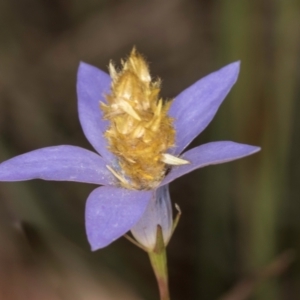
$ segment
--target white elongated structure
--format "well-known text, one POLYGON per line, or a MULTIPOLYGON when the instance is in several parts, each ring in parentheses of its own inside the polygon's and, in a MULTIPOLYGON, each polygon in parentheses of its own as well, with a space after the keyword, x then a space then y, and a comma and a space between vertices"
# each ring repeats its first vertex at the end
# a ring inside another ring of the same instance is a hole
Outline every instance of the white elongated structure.
POLYGON ((173 221, 171 201, 169 191, 168 185, 164 186, 159 188, 155 191, 154 195, 150 201, 145 212, 137 224, 132 227, 131 231, 133 235, 138 242, 145 247, 150 250, 154 249, 156 242, 157 225, 161 225, 165 245, 167 244, 171 236, 172 232, 173 221))

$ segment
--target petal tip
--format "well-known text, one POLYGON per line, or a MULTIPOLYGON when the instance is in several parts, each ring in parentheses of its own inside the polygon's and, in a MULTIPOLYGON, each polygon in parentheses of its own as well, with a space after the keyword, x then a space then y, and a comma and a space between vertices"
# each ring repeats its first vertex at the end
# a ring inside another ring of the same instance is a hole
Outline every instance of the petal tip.
POLYGON ((234 67, 240 68, 241 64, 241 60, 238 60, 232 63, 232 65, 236 66, 234 67))
POLYGON ((90 247, 91 251, 94 252, 101 249, 106 247, 108 246, 116 240, 117 239, 106 240, 105 241, 102 236, 102 239, 96 238, 91 235, 88 233, 87 232, 87 237, 90 247))
POLYGON ((79 61, 79 67, 82 66, 86 65, 88 64, 83 61, 79 61))
POLYGON ((261 147, 257 146, 250 146, 253 147, 252 154, 257 153, 257 152, 261 151, 261 147))
POLYGON ((97 68, 85 62, 81 61, 80 60, 78 67, 78 74, 81 74, 79 73, 84 72, 90 69, 95 69, 97 68))
POLYGON ((101 248, 94 246, 90 245, 90 250, 93 252, 97 251, 97 250, 101 248))
POLYGON ((78 68, 77 73, 78 78, 86 75, 95 77, 100 76, 102 76, 101 80, 103 80, 103 76, 107 78, 104 78, 109 81, 110 84, 110 77, 108 74, 97 67, 83 61, 80 61, 79 64, 78 68))
POLYGON ((237 78, 239 74, 240 70, 241 62, 240 60, 238 61, 233 62, 228 65, 223 68, 237 78))
POLYGON ((92 252, 94 252, 101 249, 102 248, 106 247, 104 246, 93 245, 90 241, 89 244, 90 242, 90 248, 92 252))

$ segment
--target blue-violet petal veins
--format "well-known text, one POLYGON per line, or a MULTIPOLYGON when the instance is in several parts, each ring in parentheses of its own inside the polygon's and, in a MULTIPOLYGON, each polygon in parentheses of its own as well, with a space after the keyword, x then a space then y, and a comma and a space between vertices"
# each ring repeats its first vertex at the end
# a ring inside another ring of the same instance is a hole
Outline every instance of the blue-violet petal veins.
POLYGON ((104 136, 104 133, 108 126, 108 121, 103 119, 103 113, 100 107, 100 101, 105 102, 105 94, 109 93, 110 89, 111 79, 109 75, 95 67, 82 62, 79 67, 77 77, 77 85, 78 107, 79 118, 84 134, 94 148, 108 163, 112 163, 115 159, 113 154, 107 149, 107 141, 104 136))
POLYGON ((205 144, 194 148, 186 152, 182 156, 182 158, 190 161, 191 163, 187 165, 178 166, 174 166, 169 173, 162 182, 159 186, 162 186, 171 182, 177 178, 191 172, 196 169, 204 167, 210 165, 223 163, 235 160, 256 153, 261 149, 259 147, 227 141, 219 141, 205 144))
POLYGON ((182 92, 174 99, 170 108, 169 115, 175 120, 174 124, 176 132, 175 148, 170 151, 172 153, 176 155, 180 154, 189 143, 204 130, 211 121, 216 113, 219 107, 236 81, 239 73, 240 63, 236 62, 226 66, 219 70, 204 77, 182 92))
POLYGON ((153 196, 149 203, 145 212, 141 218, 131 229, 133 235, 139 243, 150 250, 154 249, 156 244, 157 226, 160 225, 162 229, 163 237, 166 245, 171 236, 173 224, 172 208, 168 185, 165 186, 158 188, 153 195, 153 196))
POLYGON ((93 251, 105 247, 129 231, 138 221, 144 213, 149 201, 152 197, 153 191, 143 191, 127 190, 123 188, 111 187, 99 187, 92 192, 87 199, 85 215, 86 231, 89 242, 93 251))
POLYGON ((19 181, 35 179, 39 179, 61 181, 72 181, 105 185, 113 185, 117 182, 114 177, 106 167, 106 163, 98 154, 82 148, 74 146, 62 145, 38 149, 12 158, 0 164, 0 181, 19 181))

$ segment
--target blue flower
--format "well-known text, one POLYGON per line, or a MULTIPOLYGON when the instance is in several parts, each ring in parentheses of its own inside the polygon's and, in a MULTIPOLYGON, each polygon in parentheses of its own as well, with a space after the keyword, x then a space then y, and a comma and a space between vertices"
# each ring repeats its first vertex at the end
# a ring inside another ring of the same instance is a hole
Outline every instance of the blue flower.
MULTIPOLYGON (((167 115, 172 119, 175 132, 175 144, 167 152, 173 156, 189 162, 189 164, 179 164, 168 167, 154 187, 143 189, 127 188, 117 176, 120 169, 118 162, 119 158, 110 149, 107 137, 107 131, 110 125, 109 119, 103 117, 105 113, 99 107, 100 101, 104 106, 107 102, 107 95, 111 92, 112 80, 108 74, 86 63, 81 63, 79 67, 77 81, 78 108, 79 118, 84 134, 97 153, 76 146, 64 145, 43 148, 17 156, 0 164, 0 181, 19 181, 37 179, 63 181, 73 181, 100 185, 89 194, 86 204, 85 219, 87 236, 93 251, 105 247, 123 235, 139 223, 144 224, 143 215, 149 215, 146 210, 153 208, 151 201, 156 198, 157 191, 161 188, 164 193, 168 193, 166 188, 162 188, 177 178, 194 170, 209 165, 227 162, 250 155, 261 149, 257 147, 228 141, 221 141, 208 143, 183 152, 193 139, 204 130, 213 118, 222 102, 236 81, 239 73, 239 63, 235 62, 201 79, 179 94, 172 102, 167 115)), ((132 232, 138 235, 138 228, 132 232)))

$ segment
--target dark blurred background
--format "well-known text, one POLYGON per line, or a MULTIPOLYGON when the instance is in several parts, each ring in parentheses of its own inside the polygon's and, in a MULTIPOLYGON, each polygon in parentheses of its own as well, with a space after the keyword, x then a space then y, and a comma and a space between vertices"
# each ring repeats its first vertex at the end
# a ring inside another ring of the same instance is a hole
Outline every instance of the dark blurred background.
MULTIPOLYGON (((162 96, 171 98, 203 76, 233 61, 242 60, 242 65, 239 80, 209 127, 194 141, 193 145, 216 140, 231 140, 261 146, 263 150, 259 153, 239 161, 198 170, 171 184, 172 200, 180 205, 183 214, 177 230, 168 248, 171 296, 173 300, 194 299, 209 300, 214 299, 231 300, 254 299, 261 300, 300 299, 300 178, 299 137, 300 123, 297 113, 300 109, 300 1, 294 0, 155 0, 151 1, 81 0, 0 0, 0 161, 37 148, 62 144, 77 145, 91 149, 83 134, 78 120, 75 88, 78 63, 82 60, 106 70, 110 58, 117 62, 128 54, 134 44, 150 63, 152 74, 163 79, 162 96)), ((157 286, 146 254, 122 238, 105 249, 91 253, 84 231, 84 201, 95 186, 76 183, 32 181, 29 182, 0 184, 0 299, 9 300, 65 300, 158 299, 157 286)))

